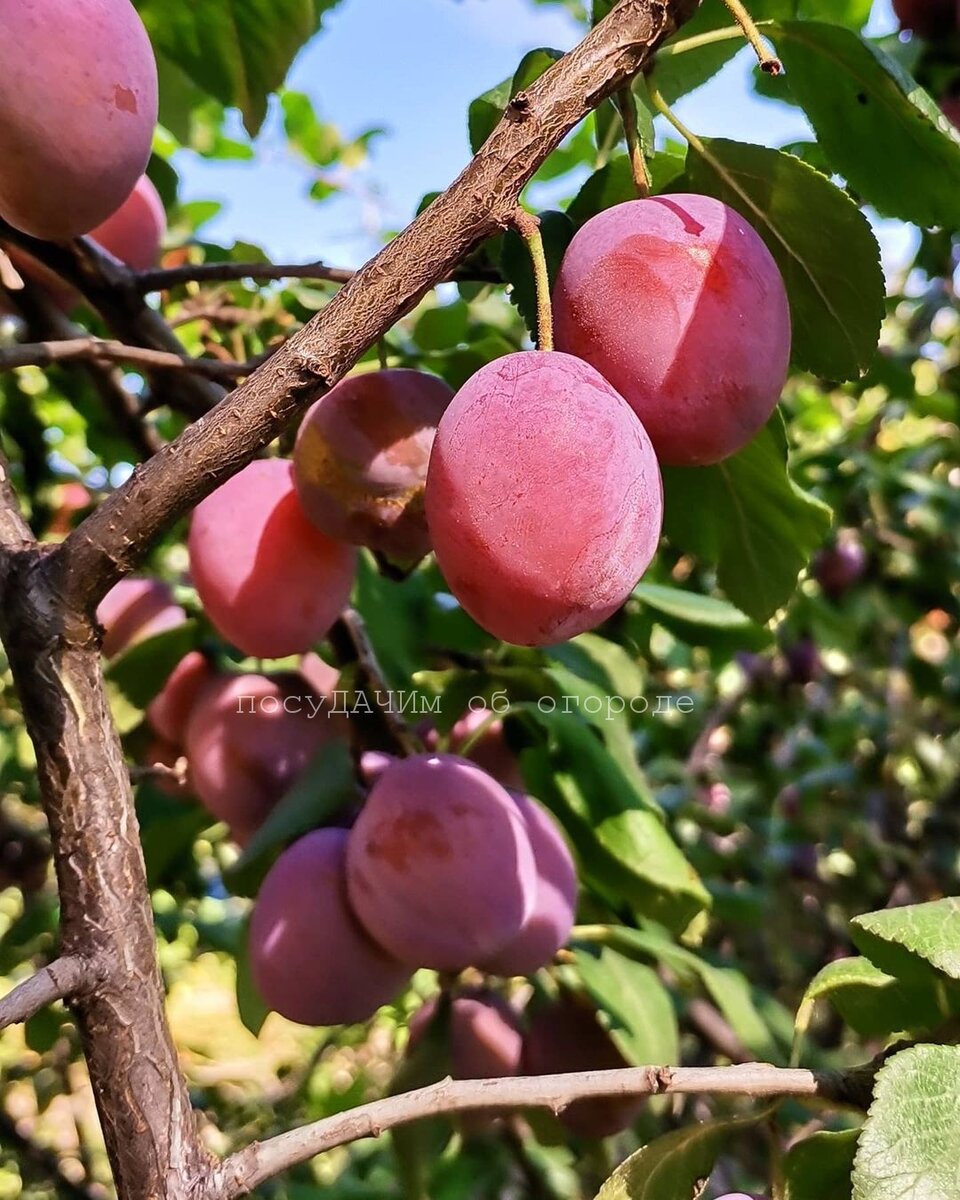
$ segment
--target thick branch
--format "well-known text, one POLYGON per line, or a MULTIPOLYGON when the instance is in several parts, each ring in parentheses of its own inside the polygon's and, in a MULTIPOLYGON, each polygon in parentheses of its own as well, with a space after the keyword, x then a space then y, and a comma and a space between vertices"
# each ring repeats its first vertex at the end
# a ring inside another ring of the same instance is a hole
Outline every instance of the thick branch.
POLYGON ((651 1067, 561 1075, 466 1081, 446 1080, 417 1090, 374 1102, 254 1144, 231 1156, 218 1168, 208 1197, 212 1200, 229 1200, 247 1193, 287 1169, 334 1148, 430 1116, 485 1110, 547 1109, 557 1114, 576 1100, 601 1097, 682 1094, 737 1095, 758 1098, 781 1097, 806 1097, 845 1104, 850 1101, 832 1076, 758 1063, 720 1068, 651 1067))
POLYGON ((696 9, 700 0, 622 0, 615 11, 529 89, 513 98, 502 121, 462 175, 409 227, 354 276, 326 308, 203 421, 199 421, 141 468, 71 535, 60 551, 66 561, 64 579, 70 601, 90 611, 117 579, 136 564, 163 530, 249 461, 320 394, 344 376, 356 361, 476 246, 512 219, 522 190, 551 151, 572 128, 641 69, 659 43, 696 9))
POLYGON ((76 956, 68 956, 56 960, 16 987, 0 1000, 0 1030, 28 1020, 54 1002, 72 998, 82 989, 91 987, 97 980, 97 969, 93 963, 76 956))

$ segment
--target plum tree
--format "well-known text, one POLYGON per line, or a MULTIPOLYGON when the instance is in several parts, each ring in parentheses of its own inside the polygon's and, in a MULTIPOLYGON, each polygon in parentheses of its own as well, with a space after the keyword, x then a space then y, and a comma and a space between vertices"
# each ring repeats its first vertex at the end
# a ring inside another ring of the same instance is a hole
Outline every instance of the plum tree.
POLYGON ((460 390, 441 419, 430 464, 426 492, 426 512, 437 559, 449 587, 464 609, 486 630, 507 642, 541 646, 565 639, 600 624, 623 604, 656 552, 662 521, 662 490, 659 468, 649 439, 627 404, 591 366, 566 354, 527 352, 508 355, 480 369, 460 390))
POLYGON ((625 397, 644 424, 661 462, 679 467, 717 463, 740 449, 760 431, 775 409, 787 374, 791 343, 790 313, 784 282, 769 250, 749 222, 723 203, 707 196, 676 194, 623 203, 592 217, 576 234, 565 255, 554 291, 557 346, 590 362, 625 397))
POLYGON ((536 868, 530 842, 517 806, 503 788, 472 763, 454 756, 425 754, 397 761, 378 777, 353 829, 347 856, 348 889, 354 910, 372 937, 403 962, 454 972, 492 957, 517 935, 532 911, 536 894, 536 868))
POLYGON ((295 481, 306 516, 329 537, 373 548, 400 562, 417 561, 430 551, 430 543, 423 507, 423 493, 436 427, 454 393, 439 377, 408 369, 391 369, 354 375, 339 383, 310 409, 301 426, 293 456, 295 481))
POLYGON ((296 495, 290 463, 279 458, 252 462, 198 505, 194 513, 188 543, 192 576, 207 615, 220 633, 248 655, 279 658, 304 651, 325 634, 349 598, 355 574, 355 551, 344 543, 328 539, 307 520, 296 495))
MULTIPOLYGON (((488 988, 465 988, 451 998, 448 1019, 448 1033, 452 1077, 459 1079, 497 1078, 516 1075, 520 1068, 523 1041, 517 1012, 502 996, 488 988)), ((434 998, 423 1004, 410 1018, 408 1052, 416 1049, 438 1012, 438 1000, 434 998)))
MULTIPOLYGON (((524 1073, 537 1075, 623 1068, 630 1065, 598 1022, 595 1011, 565 993, 559 1001, 542 1006, 533 1012, 524 1038, 522 1068, 524 1073)), ((643 1107, 643 1098, 609 1098, 576 1101, 559 1114, 560 1121, 577 1136, 595 1139, 614 1135, 630 1125, 643 1107)))
POLYGON ((129 0, 0 0, 0 114, 0 215, 21 230, 41 238, 64 239, 89 232, 118 209, 130 193, 148 162, 158 106, 156 62, 143 24, 129 0))
POLYGON ((103 628, 102 652, 106 657, 111 658, 138 642, 184 623, 187 618, 184 609, 175 603, 171 588, 161 580, 129 577, 118 582, 100 603, 97 610, 97 621, 103 628))
POLYGON ((351 911, 347 898, 344 868, 348 833, 343 829, 319 829, 298 840, 280 855, 266 876, 255 901, 249 926, 249 949, 253 979, 265 1003, 289 1020, 310 1025, 332 1025, 364 1021, 399 992, 411 972, 371 941, 351 911))
POLYGON ((924 38, 929 39, 946 36, 956 29, 960 20, 960 7, 955 0, 893 0, 893 8, 903 30, 913 32, 924 38))
POLYGON ((299 676, 248 674, 215 678, 204 687, 195 701, 186 730, 185 743, 193 787, 200 800, 215 817, 228 823, 235 840, 242 845, 248 841, 317 750, 343 733, 339 723, 331 718, 328 710, 316 712, 312 706, 302 703, 296 691, 304 685, 299 676))
POLYGON ((167 742, 175 746, 183 746, 188 723, 194 707, 201 693, 213 677, 213 672, 205 656, 201 652, 193 651, 186 655, 171 672, 163 688, 145 710, 148 721, 158 735, 167 742))
POLYGON ((862 578, 867 566, 867 552, 855 530, 840 530, 834 545, 820 552, 814 561, 813 574, 825 593, 833 599, 839 599, 862 578))
POLYGON ((559 949, 566 944, 574 922, 578 893, 576 869, 565 841, 552 815, 534 799, 521 793, 514 793, 513 797, 522 815, 533 851, 537 872, 536 893, 533 910, 517 936, 492 958, 483 963, 483 970, 503 976, 528 975, 551 962, 559 949))

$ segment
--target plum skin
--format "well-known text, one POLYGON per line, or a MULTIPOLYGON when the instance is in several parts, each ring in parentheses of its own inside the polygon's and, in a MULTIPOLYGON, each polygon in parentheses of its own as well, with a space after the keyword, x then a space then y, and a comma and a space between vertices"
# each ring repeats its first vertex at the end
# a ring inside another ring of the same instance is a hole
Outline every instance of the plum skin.
POLYGON ((166 742, 174 746, 182 746, 191 714, 201 694, 213 677, 213 673, 204 655, 198 651, 191 651, 177 665, 168 677, 162 689, 146 709, 146 717, 155 732, 166 742))
POLYGON ((536 896, 533 910, 517 936, 492 958, 482 964, 483 969, 492 974, 507 976, 529 975, 551 962, 559 949, 566 944, 574 923, 578 894, 578 882, 575 866, 566 843, 552 815, 537 801, 521 793, 511 793, 523 818, 534 855, 537 872, 536 896))
MULTIPOLYGON (((522 1052, 522 1035, 517 1013, 503 997, 487 988, 466 988, 451 998, 449 1017, 449 1040, 452 1076, 457 1079, 501 1078, 515 1075, 519 1072, 522 1052)), ((435 997, 422 1005, 412 1016, 409 1023, 408 1053, 415 1051, 438 1012, 438 1003, 435 997)))
POLYGON ((388 369, 351 376, 339 383, 309 410, 299 430, 293 457, 295 481, 300 499, 308 518, 329 537, 369 547, 401 562, 416 561, 429 552, 430 544, 423 507, 423 493, 436 427, 454 393, 450 386, 436 376, 409 369, 388 369))
POLYGON ((534 907, 536 872, 532 848, 517 807, 505 790, 472 763, 454 756, 424 754, 395 762, 377 778, 353 829, 347 853, 347 881, 352 907, 371 937, 402 962, 443 971, 458 971, 498 953, 521 929, 534 907))
POLYGON ((350 910, 343 873, 348 835, 345 829, 319 829, 296 841, 279 857, 266 876, 254 904, 249 929, 250 962, 254 981, 265 1003, 286 1018, 305 1025, 336 1025, 364 1021, 398 994, 411 972, 371 941, 350 910))
POLYGON ((97 607, 97 621, 103 627, 102 652, 107 658, 111 658, 143 640, 185 623, 187 619, 184 609, 175 603, 171 588, 165 582, 155 579, 129 577, 118 581, 97 607))
POLYGON ((188 539, 192 577, 207 615, 220 633, 245 653, 254 657, 277 658, 304 651, 325 635, 348 600, 355 576, 355 550, 324 536, 306 519, 296 495, 289 461, 268 459, 252 462, 201 502, 195 509, 188 539))
MULTIPOLYGON (((557 1002, 544 1006, 533 1013, 524 1040, 522 1069, 525 1074, 538 1075, 624 1068, 630 1066, 599 1023, 595 1012, 566 994, 557 1002)), ((641 1111, 644 1101, 642 1097, 605 1097, 596 1099, 574 1101, 558 1115, 561 1123, 577 1136, 594 1139, 612 1136, 627 1128, 641 1111)))
POLYGON ((0 110, 5 114, 0 129, 0 214, 16 227, 37 237, 60 241, 90 231, 117 210, 135 186, 148 161, 158 105, 156 64, 146 31, 130 0, 0 0, 0 110))
POLYGON ((593 217, 577 232, 565 255, 553 293, 557 347, 590 362, 630 404, 643 423, 661 462, 675 467, 715 464, 740 450, 763 428, 775 409, 787 376, 791 343, 791 318, 785 286, 774 258, 754 228, 734 210, 712 197, 680 193, 619 204, 593 217))
POLYGON ((304 691, 298 677, 251 675, 214 677, 195 700, 184 736, 193 790, 213 816, 228 823, 234 840, 243 845, 253 835, 319 748, 340 736, 342 727, 324 711, 318 713, 308 704, 300 702, 297 690, 304 691))
POLYGON ((662 486, 656 458, 643 426, 620 395, 588 364, 563 353, 519 352, 484 366, 460 389, 439 424, 425 488, 427 517, 438 564, 454 596, 479 625, 501 640, 522 645, 548 645, 598 626, 623 604, 655 555, 662 524, 662 486))

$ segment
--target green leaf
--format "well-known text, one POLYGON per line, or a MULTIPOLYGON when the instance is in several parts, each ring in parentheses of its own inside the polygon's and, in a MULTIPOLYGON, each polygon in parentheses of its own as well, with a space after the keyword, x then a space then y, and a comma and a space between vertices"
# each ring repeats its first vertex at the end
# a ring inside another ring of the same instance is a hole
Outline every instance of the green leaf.
POLYGON ((194 0, 138 0, 137 5, 155 48, 178 66, 197 86, 227 106, 239 107, 249 133, 255 134, 265 119, 268 95, 280 87, 297 52, 316 31, 322 14, 333 6, 330 0, 221 0, 197 4, 194 0))
POLYGON ((752 618, 764 623, 792 596, 798 575, 822 543, 830 526, 830 509, 794 485, 787 470, 787 446, 782 420, 777 414, 756 439, 736 455, 722 463, 706 468, 663 468, 666 536, 678 547, 718 566, 718 581, 730 600, 752 618))
MULTIPOLYGON (((521 236, 510 229, 503 238, 500 265, 504 278, 511 287, 510 299, 516 305, 531 335, 536 336, 538 332, 536 287, 529 249, 521 236)), ((562 260, 575 232, 571 219, 564 212, 548 211, 540 215, 540 231, 543 242, 551 287, 555 282, 562 260)))
POLYGON ((669 994, 654 970, 623 955, 608 946, 576 950, 576 968, 584 985, 597 1005, 602 1023, 628 1062, 636 1066, 673 1064, 679 1061, 679 1036, 675 1011, 669 994))
POLYGON ((775 24, 769 31, 788 72, 793 95, 804 109, 832 166, 864 198, 882 214, 926 225, 960 226, 960 137, 929 95, 889 56, 851 31, 825 22, 789 21, 775 24))
POLYGON ((714 597, 689 592, 683 589, 654 584, 639 583, 632 594, 641 602, 670 616, 696 625, 725 630, 741 629, 752 626, 751 619, 731 604, 714 597))
MULTIPOLYGON (((637 199, 637 194, 630 161, 627 155, 621 154, 616 156, 589 177, 567 208, 567 215, 579 226, 598 213, 610 207, 637 199)), ((662 150, 648 158, 648 168, 651 174, 652 194, 659 194, 667 189, 683 174, 685 166, 683 158, 666 150, 662 150)))
POLYGON ((852 957, 830 962, 816 975, 806 989, 800 1011, 809 1003, 820 998, 828 999, 848 1024, 862 1036, 879 1036, 902 1032, 916 1032, 936 1027, 946 1018, 948 1007, 932 973, 922 980, 904 982, 882 971, 866 958, 852 957))
POLYGON ((445 351, 457 346, 466 340, 469 324, 469 306, 461 300, 452 303, 428 309, 419 317, 413 331, 413 337, 418 346, 427 351, 445 351))
POLYGON ((241 856, 224 875, 232 890, 242 893, 256 887, 266 865, 268 855, 298 837, 326 824, 349 803, 357 798, 357 785, 349 749, 345 742, 339 740, 322 745, 245 847, 241 856))
POLYGON ((883 970, 902 978, 916 978, 920 964, 928 965, 954 980, 960 980, 960 898, 949 898, 921 904, 888 909, 854 918, 851 927, 851 935, 858 948, 883 970))
POLYGON ((535 704, 520 708, 547 733, 547 743, 523 752, 521 761, 531 792, 551 808, 570 835, 592 889, 615 905, 627 903, 675 931, 682 931, 709 903, 709 897, 695 871, 670 836, 657 809, 590 730, 574 717, 544 712, 535 704))
POLYGON ((731 1139, 756 1125, 764 1116, 753 1117, 737 1120, 692 1124, 654 1140, 626 1159, 606 1181, 595 1200, 698 1200, 721 1152, 729 1148, 731 1139))
POLYGON ((873 1103, 859 1140, 853 1175, 853 1200, 957 1200, 957 1165, 960 1160, 960 1048, 952 1046, 918 1045, 894 1055, 877 1074, 873 1103))
POLYGON ((468 127, 472 152, 476 154, 501 119, 510 101, 533 83, 562 56, 562 51, 546 48, 538 48, 527 53, 521 61, 514 75, 482 94, 470 103, 468 113, 468 127))
POLYGON ((877 241, 865 217, 850 198, 825 177, 795 156, 760 146, 722 140, 704 140, 702 153, 691 147, 687 160, 687 179, 692 190, 715 196, 742 214, 763 238, 780 268, 789 298, 793 331, 792 357, 798 366, 834 380, 853 378, 866 369, 875 355, 884 308, 884 284, 877 241))
POLYGON ((270 1010, 260 997, 252 978, 249 953, 249 922, 245 921, 240 932, 236 956, 236 992, 239 1016, 244 1026, 255 1036, 259 1035, 270 1010))
POLYGON ((197 647, 199 640, 199 628, 194 620, 189 621, 135 644, 110 663, 105 672, 106 680, 135 708, 142 712, 161 690, 174 669, 186 655, 197 647))
POLYGON ((852 1184, 851 1177, 859 1134, 859 1130, 847 1130, 840 1132, 820 1132, 794 1144, 784 1159, 784 1200, 850 1200, 852 1184))

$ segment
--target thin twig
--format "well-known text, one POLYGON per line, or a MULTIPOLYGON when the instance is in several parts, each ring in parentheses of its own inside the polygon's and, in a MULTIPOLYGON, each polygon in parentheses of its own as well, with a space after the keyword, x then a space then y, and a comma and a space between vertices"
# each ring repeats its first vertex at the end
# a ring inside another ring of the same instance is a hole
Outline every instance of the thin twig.
POLYGON ((741 0, 723 0, 726 6, 741 29, 745 38, 753 49, 758 59, 761 69, 765 72, 775 76, 780 74, 783 70, 781 61, 769 52, 764 44, 757 27, 749 12, 741 0))
POLYGON ((250 374, 270 356, 262 355, 247 362, 231 362, 180 355, 173 352, 123 344, 116 341, 89 336, 83 336, 65 340, 18 344, 0 351, 0 372, 29 366, 46 367, 66 361, 87 360, 98 362, 123 362, 148 369, 157 368, 190 371, 211 379, 233 379, 250 374))
POLYGON ((273 281, 287 279, 305 279, 343 284, 350 280, 355 272, 349 269, 330 267, 319 261, 306 264, 241 263, 225 262, 189 263, 170 268, 162 268, 136 273, 135 286, 144 294, 167 290, 188 283, 214 283, 237 282, 248 279, 256 281, 273 281))
POLYGON ((631 88, 627 86, 618 93, 615 101, 623 124, 637 197, 642 199, 651 196, 652 182, 643 149, 637 121, 636 99, 631 88))
POLYGON ((805 1097, 845 1106, 852 1103, 840 1077, 761 1064, 694 1068, 650 1067, 544 1076, 461 1081, 447 1079, 424 1088, 374 1102, 254 1144, 229 1157, 215 1172, 209 1200, 229 1200, 247 1193, 287 1169, 337 1147, 430 1116, 476 1111, 501 1111, 534 1108, 560 1113, 576 1100, 604 1097, 696 1094, 759 1097, 805 1097))
POLYGON ((26 1021, 54 1002, 70 998, 96 978, 97 971, 91 961, 72 956, 65 956, 44 967, 14 989, 0 1000, 0 1030, 26 1021))

